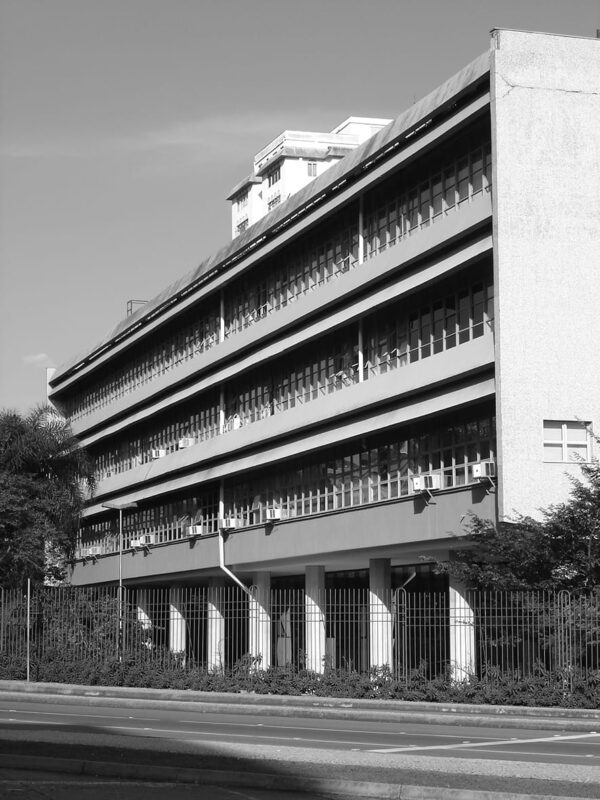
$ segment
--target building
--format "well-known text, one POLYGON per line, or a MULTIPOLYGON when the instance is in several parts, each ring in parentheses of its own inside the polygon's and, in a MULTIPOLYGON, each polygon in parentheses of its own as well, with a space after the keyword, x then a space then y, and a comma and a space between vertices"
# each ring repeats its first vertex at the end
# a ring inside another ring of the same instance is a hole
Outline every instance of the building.
MULTIPOLYGON (((79 556, 71 573, 74 585, 115 583, 119 569, 128 587, 168 587, 176 608, 178 587, 235 580, 257 587, 254 602, 264 605, 269 587, 300 586, 318 612, 323 588, 340 585, 366 587, 385 618, 390 586, 437 587, 427 558, 447 558, 469 512, 494 520, 532 513, 567 496, 575 455, 589 461, 600 408, 598 243, 600 231, 600 40, 494 29, 489 50, 239 234, 232 243, 117 326, 105 339, 52 376, 52 401, 71 417, 73 429, 94 456, 100 481, 83 519, 79 556), (123 516, 123 553, 115 529, 118 508, 123 516)), ((383 626, 370 646, 370 664, 388 663, 391 645, 390 627, 383 626)), ((307 659, 317 669, 326 644, 319 634, 307 659)), ((464 607, 460 586, 449 586, 451 606, 464 607)))
POLYGON ((235 186, 227 199, 231 201, 233 239, 323 172, 391 121, 386 119, 350 117, 327 133, 286 130, 271 142, 254 157, 253 170, 249 176, 235 186))

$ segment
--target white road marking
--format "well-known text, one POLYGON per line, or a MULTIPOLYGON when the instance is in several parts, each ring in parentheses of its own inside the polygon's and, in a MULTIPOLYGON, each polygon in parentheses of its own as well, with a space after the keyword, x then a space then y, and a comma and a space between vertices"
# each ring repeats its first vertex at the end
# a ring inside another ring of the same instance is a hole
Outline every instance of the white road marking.
MULTIPOLYGON (((360 734, 371 733, 380 736, 394 736, 405 735, 415 737, 426 737, 430 738, 433 735, 429 732, 386 731, 376 730, 355 729, 343 728, 345 729, 305 727, 279 725, 274 722, 267 726, 276 731, 284 730, 305 731, 324 733, 360 734)), ((246 723, 226 721, 196 720, 185 720, 179 719, 178 722, 182 724, 209 726, 234 726, 239 728, 246 727, 268 727, 263 723, 246 723)), ((461 737, 457 734, 440 733, 432 734, 440 738, 449 739, 458 739, 461 737)), ((496 737, 492 736, 485 736, 477 735, 478 739, 494 741, 496 737)))
POLYGON ((42 711, 32 711, 13 709, 8 709, 8 713, 34 715, 77 717, 85 719, 95 719, 99 718, 104 719, 127 719, 145 721, 160 721, 160 718, 142 718, 129 716, 119 715, 87 714, 81 713, 42 711))
MULTIPOLYGON (((599 735, 596 733, 586 733, 563 736, 559 734, 548 737, 519 739, 500 740, 495 743, 497 746, 519 744, 544 743, 590 738, 599 735)), ((429 750, 454 749, 463 748, 490 747, 491 742, 478 742, 468 744, 462 743, 439 745, 417 746, 371 750, 369 752, 386 753, 397 753, 415 749, 424 751, 429 750)))

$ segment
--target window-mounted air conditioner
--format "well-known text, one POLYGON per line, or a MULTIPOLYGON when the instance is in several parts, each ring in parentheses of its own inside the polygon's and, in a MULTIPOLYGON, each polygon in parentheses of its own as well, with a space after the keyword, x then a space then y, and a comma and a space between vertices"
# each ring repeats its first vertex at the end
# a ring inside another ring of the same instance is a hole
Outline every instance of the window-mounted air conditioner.
POLYGON ((190 537, 195 537, 202 536, 204 532, 203 526, 197 524, 188 526, 187 531, 187 535, 190 537))
POLYGON ((419 475, 412 476, 412 482, 413 492, 417 493, 420 492, 427 492, 441 489, 441 479, 439 474, 421 474, 419 475))
POLYGON ((190 437, 182 437, 178 442, 178 449, 184 449, 194 446, 195 442, 194 438, 190 437))
POLYGON ((238 520, 234 518, 220 518, 219 521, 219 528, 226 531, 228 530, 232 530, 236 529, 238 520))
POLYGON ((473 479, 487 479, 496 477, 496 466, 494 461, 488 460, 477 463, 472 466, 473 479))
POLYGON ((272 507, 266 507, 266 520, 269 522, 279 521, 282 517, 282 513, 280 508, 272 507))
POLYGON ((166 449, 160 448, 156 448, 158 449, 152 449, 151 452, 151 458, 152 460, 156 460, 164 457, 168 454, 167 453, 166 449))
POLYGON ((131 540, 131 547, 135 549, 139 548, 143 548, 148 546, 154 544, 154 534, 143 534, 139 537, 131 540))

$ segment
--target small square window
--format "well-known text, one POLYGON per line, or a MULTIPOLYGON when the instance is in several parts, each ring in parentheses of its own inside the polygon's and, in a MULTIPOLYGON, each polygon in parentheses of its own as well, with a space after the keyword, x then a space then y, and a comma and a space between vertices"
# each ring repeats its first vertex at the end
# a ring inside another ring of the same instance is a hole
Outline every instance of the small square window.
POLYGON ((591 448, 592 438, 590 422, 574 421, 544 420, 543 425, 543 451, 544 461, 551 462, 572 462, 582 460, 586 462, 591 461, 591 448))

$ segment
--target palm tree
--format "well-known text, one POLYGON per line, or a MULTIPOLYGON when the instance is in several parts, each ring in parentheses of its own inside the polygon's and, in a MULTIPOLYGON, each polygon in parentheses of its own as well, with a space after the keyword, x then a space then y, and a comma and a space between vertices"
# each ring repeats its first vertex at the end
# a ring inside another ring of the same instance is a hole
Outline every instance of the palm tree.
POLYGON ((24 416, 13 410, 0 410, 0 586, 20 588, 28 577, 36 581, 64 579, 66 562, 73 555, 80 513, 84 505, 87 492, 93 490, 94 483, 89 459, 73 435, 69 423, 50 406, 38 406, 24 416))

